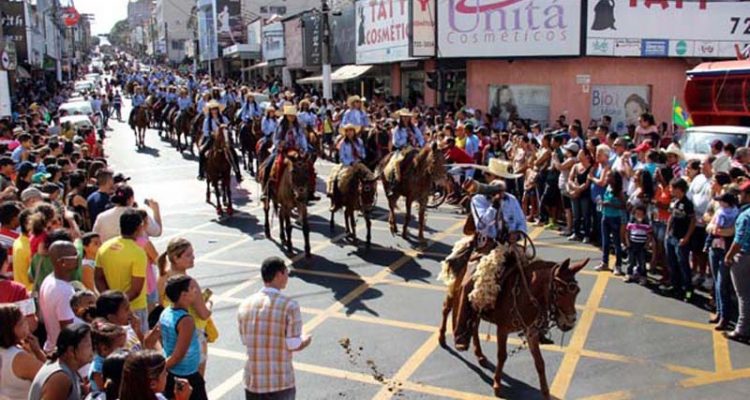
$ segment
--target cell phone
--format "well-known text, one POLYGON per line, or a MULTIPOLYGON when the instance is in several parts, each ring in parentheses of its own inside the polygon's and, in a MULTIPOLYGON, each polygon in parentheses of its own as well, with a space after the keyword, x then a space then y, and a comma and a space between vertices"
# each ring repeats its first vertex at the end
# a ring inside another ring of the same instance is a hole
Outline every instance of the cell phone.
POLYGON ((206 288, 203 290, 203 294, 202 294, 204 302, 209 300, 213 294, 212 290, 210 288, 206 288))
POLYGON ((148 199, 144 199, 144 202, 143 203, 147 206, 149 206, 149 201, 148 199))

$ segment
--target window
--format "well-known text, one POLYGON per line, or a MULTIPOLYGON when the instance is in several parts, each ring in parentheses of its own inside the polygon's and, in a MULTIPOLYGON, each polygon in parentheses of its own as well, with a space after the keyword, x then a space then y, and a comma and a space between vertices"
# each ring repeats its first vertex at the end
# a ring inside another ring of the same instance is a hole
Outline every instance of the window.
POLYGON ((183 40, 172 40, 171 43, 171 49, 177 51, 184 51, 185 47, 185 41, 183 40))

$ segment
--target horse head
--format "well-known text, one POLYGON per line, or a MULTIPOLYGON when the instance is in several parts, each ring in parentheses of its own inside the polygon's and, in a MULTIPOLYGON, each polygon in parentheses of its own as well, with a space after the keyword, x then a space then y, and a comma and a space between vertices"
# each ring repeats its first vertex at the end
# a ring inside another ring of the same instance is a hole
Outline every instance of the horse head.
POLYGON ((359 203, 362 211, 367 214, 371 212, 375 205, 376 200, 378 176, 373 174, 362 164, 357 176, 358 186, 359 203))
POLYGON ((225 130, 229 129, 228 128, 227 126, 222 124, 217 129, 214 135, 213 147, 216 149, 223 149, 226 145, 225 130))
POLYGON ((437 142, 433 142, 429 147, 422 150, 423 152, 427 152, 425 159, 426 164, 425 169, 434 181, 440 181, 446 178, 447 175, 445 165, 445 157, 442 151, 439 150, 437 142))
POLYGON ((308 194, 309 174, 309 160, 308 156, 304 156, 295 151, 291 151, 287 153, 287 159, 291 164, 291 168, 289 168, 289 172, 291 175, 292 190, 294 194, 295 200, 306 203, 308 194))
POLYGON ((588 264, 589 260, 588 258, 571 266, 569 258, 553 269, 551 288, 551 300, 549 305, 551 312, 551 316, 559 329, 564 332, 570 331, 574 327, 577 317, 577 312, 575 308, 575 304, 580 288, 574 276, 588 264))

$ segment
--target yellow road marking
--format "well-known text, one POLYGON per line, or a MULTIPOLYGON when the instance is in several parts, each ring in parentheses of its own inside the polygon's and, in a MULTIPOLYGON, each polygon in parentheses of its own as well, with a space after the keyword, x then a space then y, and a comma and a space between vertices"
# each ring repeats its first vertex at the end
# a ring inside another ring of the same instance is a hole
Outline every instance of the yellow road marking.
POLYGON ((714 359, 716 372, 720 373, 732 370, 732 366, 730 353, 728 340, 718 331, 713 331, 712 334, 714 359))
POLYGON ((741 379, 745 379, 750 378, 750 368, 745 368, 743 369, 735 369, 730 371, 726 371, 718 373, 704 375, 686 379, 679 383, 681 387, 689 388, 711 384, 741 379))
POLYGON ((226 395, 229 392, 236 386, 242 383, 244 375, 244 370, 240 370, 234 374, 215 388, 208 393, 208 398, 213 400, 214 399, 219 399, 226 395))
POLYGON ((627 390, 623 390, 621 391, 617 391, 591 396, 586 397, 578 400, 625 400, 633 398, 631 391, 627 390))
MULTIPOLYGON (((409 358, 396 373, 390 381, 397 385, 400 382, 407 381, 418 368, 438 346, 438 332, 434 332, 409 358)), ((382 387, 378 393, 373 398, 373 400, 381 400, 390 399, 394 394, 393 386, 386 385, 382 387)))
POLYGON ((644 318, 648 319, 665 324, 679 326, 694 329, 707 331, 714 332, 713 327, 708 324, 700 323, 695 322, 664 317, 646 314, 644 318))

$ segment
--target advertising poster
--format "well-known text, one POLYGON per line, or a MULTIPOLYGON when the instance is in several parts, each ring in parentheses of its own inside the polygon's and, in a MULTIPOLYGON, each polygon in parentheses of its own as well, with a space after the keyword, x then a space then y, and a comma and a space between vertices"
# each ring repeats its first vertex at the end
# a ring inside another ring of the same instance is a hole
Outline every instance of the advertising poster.
POLYGON ((627 132, 627 126, 632 124, 637 126, 640 115, 651 110, 650 99, 651 90, 650 86, 595 85, 591 86, 591 97, 590 118, 598 121, 605 115, 612 117, 612 126, 615 131, 619 133, 623 133, 627 132))
POLYGON ((317 15, 312 14, 302 17, 303 32, 303 40, 304 66, 317 66, 321 65, 322 57, 322 31, 321 18, 317 15))
POLYGON ((489 88, 489 109, 492 116, 506 122, 513 117, 539 122, 542 126, 547 124, 549 120, 550 108, 550 86, 544 85, 491 85, 489 88))
POLYGON ((220 49, 222 50, 232 45, 242 43, 245 36, 245 28, 243 25, 241 15, 241 0, 215 0, 215 11, 217 43, 220 49))
POLYGON ((410 10, 411 34, 410 55, 414 57, 435 57, 435 32, 436 10, 436 0, 410 0, 411 5, 410 10))
POLYGON ((282 59, 284 58, 284 28, 281 22, 276 22, 264 26, 262 32, 262 52, 264 61, 268 61, 282 59))
POLYGON ((214 5, 212 0, 201 0, 198 4, 198 18, 199 40, 199 51, 200 61, 208 61, 218 58, 218 52, 216 40, 216 36, 214 14, 214 5))
POLYGON ((729 58, 736 58, 735 44, 742 48, 750 44, 750 3, 730 0, 726 1, 641 1, 619 0, 589 0, 588 5, 588 17, 586 54, 594 56, 684 57, 729 58), (669 21, 679 21, 679 23, 669 23, 669 21))
POLYGON ((0 70, 0 117, 12 116, 11 100, 10 96, 9 87, 8 72, 4 70, 0 70))
POLYGON ((248 25, 247 32, 247 43, 251 52, 260 52, 261 50, 262 19, 261 21, 260 19, 248 25))
POLYGON ((519 57, 542 56, 576 56, 581 54, 581 24, 582 4, 581 0, 560 0, 552 1, 524 0, 440 0, 437 11, 438 29, 438 46, 441 57, 519 57))
POLYGON ((333 65, 348 65, 356 63, 356 34, 355 15, 356 9, 354 5, 350 3, 339 8, 341 15, 334 15, 330 22, 331 30, 332 51, 331 60, 333 65))
POLYGON ((301 18, 294 18, 283 23, 284 29, 284 49, 285 65, 289 68, 303 68, 303 52, 301 18))
POLYGON ((26 63, 28 60, 28 49, 27 45, 25 12, 24 8, 26 3, 21 1, 0 1, 0 19, 2 23, 2 30, 5 41, 13 42, 15 44, 17 63, 26 63))
POLYGON ((357 26, 356 57, 357 64, 372 64, 396 62, 410 59, 409 52, 409 2, 405 0, 359 0, 356 4, 356 22, 357 26))

